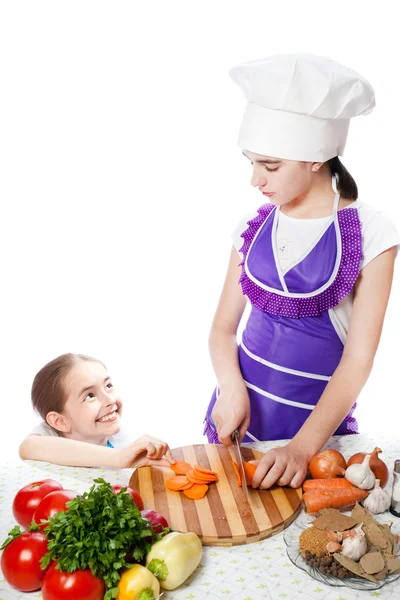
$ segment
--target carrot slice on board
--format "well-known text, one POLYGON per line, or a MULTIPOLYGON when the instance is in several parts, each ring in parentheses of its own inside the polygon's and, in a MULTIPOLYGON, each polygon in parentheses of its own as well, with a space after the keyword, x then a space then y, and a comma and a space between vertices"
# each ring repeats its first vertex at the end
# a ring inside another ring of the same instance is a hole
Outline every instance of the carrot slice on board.
POLYGON ((240 471, 238 466, 236 462, 232 461, 233 467, 236 473, 237 477, 237 482, 239 487, 243 486, 242 485, 242 480, 240 471))
POLYGON ((187 479, 194 484, 203 484, 208 483, 202 478, 197 477, 193 469, 192 468, 186 475, 187 479))
POLYGON ((176 476, 171 478, 166 481, 166 487, 172 491, 180 491, 191 488, 193 484, 188 480, 186 476, 176 476))
POLYGON ((190 474, 190 480, 194 483, 203 484, 207 484, 212 483, 216 480, 211 480, 208 478, 201 477, 195 472, 191 473, 190 474))
POLYGON ((341 489, 345 488, 352 489, 356 487, 351 482, 344 478, 345 477, 341 478, 337 478, 315 479, 310 479, 303 482, 303 490, 304 492, 315 489, 318 490, 329 488, 327 489, 341 489))
POLYGON ((257 465, 243 461, 243 464, 246 477, 246 485, 251 486, 254 475, 257 468, 257 465))
POLYGON ((194 471, 195 470, 206 475, 213 476, 217 477, 217 473, 211 470, 204 468, 199 465, 195 465, 194 467, 194 471))
POLYGON ((206 494, 208 490, 208 485, 204 484, 194 484, 190 489, 182 491, 188 498, 195 499, 193 500, 203 498, 206 494))
MULTIPOLYGON (((243 463, 246 479, 246 484, 247 486, 251 486, 253 477, 257 467, 257 465, 253 464, 243 461, 243 463)), ((238 486, 241 487, 242 485, 242 479, 240 469, 236 462, 233 461, 232 463, 238 478, 238 486)))
POLYGON ((218 480, 218 476, 209 474, 207 475, 199 471, 195 466, 193 469, 193 476, 204 481, 205 483, 210 482, 210 483, 218 480))
POLYGON ((179 460, 174 463, 170 465, 170 469, 174 471, 177 475, 185 475, 188 471, 192 469, 192 466, 188 463, 184 461, 179 460))

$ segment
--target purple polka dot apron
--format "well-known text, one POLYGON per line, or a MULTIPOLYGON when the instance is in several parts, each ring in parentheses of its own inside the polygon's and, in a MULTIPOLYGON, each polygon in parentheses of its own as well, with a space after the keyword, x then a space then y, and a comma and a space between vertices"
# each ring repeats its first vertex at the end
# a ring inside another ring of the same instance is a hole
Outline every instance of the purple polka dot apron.
MULTIPOLYGON (((329 311, 351 292, 358 275, 362 254, 361 226, 356 208, 346 208, 339 211, 339 196, 333 179, 335 195, 333 214, 326 227, 310 249, 285 273, 279 267, 276 237, 280 208, 268 203, 258 210, 258 216, 248 222, 248 228, 243 232, 241 287, 251 304, 251 311, 238 349, 241 372, 250 398, 251 418, 248 432, 260 440, 290 439, 297 433, 317 403, 340 361, 344 346, 331 320, 329 311)), ((220 391, 216 388, 206 414, 204 432, 210 443, 218 443, 218 435, 210 414, 220 391)), ((334 434, 358 433, 357 423, 353 415, 355 404, 334 434)), ((244 441, 253 441, 246 436, 244 441)))

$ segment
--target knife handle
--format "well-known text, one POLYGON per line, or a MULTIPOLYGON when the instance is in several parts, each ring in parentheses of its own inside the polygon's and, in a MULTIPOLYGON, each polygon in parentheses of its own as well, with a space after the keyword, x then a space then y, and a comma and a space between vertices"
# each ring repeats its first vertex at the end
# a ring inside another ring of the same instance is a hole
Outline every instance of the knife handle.
POLYGON ((232 442, 236 442, 237 439, 238 441, 239 435, 239 431, 240 430, 236 429, 232 432, 231 436, 231 440, 232 442))

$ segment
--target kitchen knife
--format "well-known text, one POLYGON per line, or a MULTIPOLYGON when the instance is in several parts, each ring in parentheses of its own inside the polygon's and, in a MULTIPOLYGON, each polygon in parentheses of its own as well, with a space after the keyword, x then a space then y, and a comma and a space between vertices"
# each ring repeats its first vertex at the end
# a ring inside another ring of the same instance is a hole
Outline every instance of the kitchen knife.
POLYGON ((247 502, 249 499, 248 491, 247 487, 246 478, 243 461, 239 441, 239 432, 237 429, 232 433, 231 440, 235 443, 238 457, 238 464, 240 468, 241 475, 242 481, 242 488, 246 497, 247 502))

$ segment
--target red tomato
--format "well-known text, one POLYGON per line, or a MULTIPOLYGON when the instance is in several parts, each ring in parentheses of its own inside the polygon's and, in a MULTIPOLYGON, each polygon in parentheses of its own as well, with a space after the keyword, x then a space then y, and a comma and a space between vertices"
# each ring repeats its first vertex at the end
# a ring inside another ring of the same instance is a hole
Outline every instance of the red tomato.
POLYGON ((6 580, 10 585, 23 592, 30 592, 40 589, 42 581, 47 571, 40 569, 40 560, 47 552, 47 540, 43 533, 39 532, 24 532, 20 536, 9 543, 2 552, 1 561, 1 569, 6 580))
POLYGON ((137 492, 131 488, 123 485, 113 485, 112 487, 114 491, 114 494, 118 494, 119 492, 122 488, 126 488, 126 490, 131 496, 134 502, 140 511, 144 509, 144 504, 142 499, 138 493, 139 492, 137 492))
POLYGON ((43 600, 103 600, 105 592, 105 584, 103 580, 94 576, 89 569, 85 570, 78 570, 71 573, 60 571, 56 569, 56 563, 52 563, 43 581, 41 592, 43 600))
POLYGON ((47 479, 31 483, 19 490, 16 495, 13 502, 12 509, 14 517, 21 526, 27 528, 31 523, 33 516, 33 514, 43 498, 49 493, 55 490, 61 490, 62 488, 61 484, 54 480, 50 479, 47 479))
POLYGON ((34 521, 39 524, 43 529, 48 524, 41 524, 41 519, 47 520, 59 512, 67 510, 66 503, 74 498, 79 494, 71 490, 62 489, 51 492, 44 497, 35 511, 33 517, 34 521))
POLYGON ((152 526, 154 533, 161 533, 163 529, 169 527, 167 520, 161 515, 153 510, 142 510, 141 513, 142 517, 148 520, 152 526))

